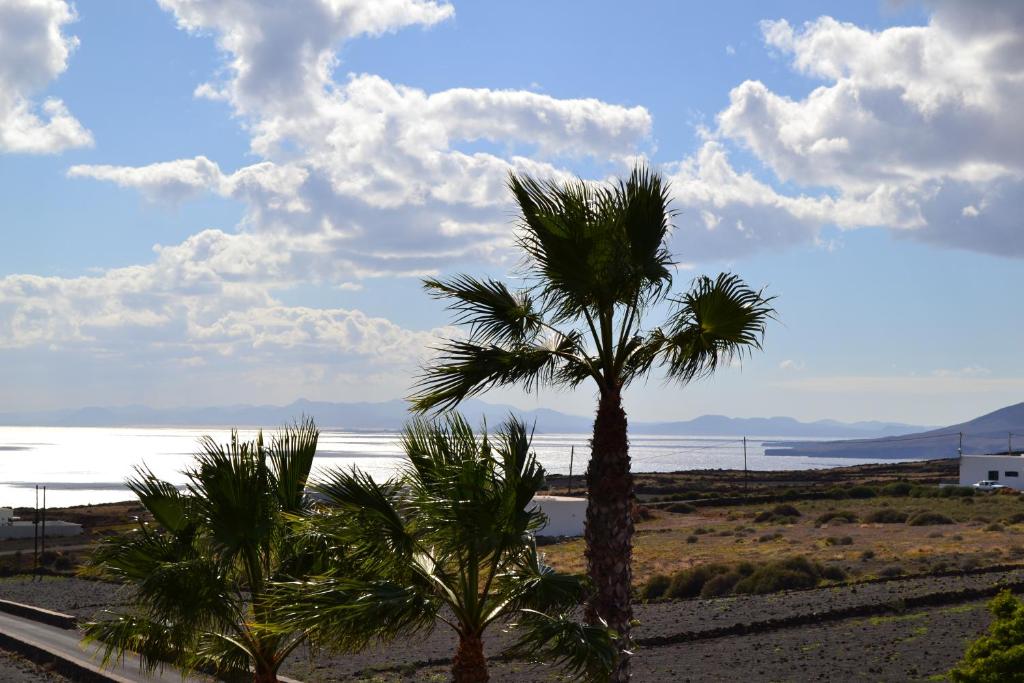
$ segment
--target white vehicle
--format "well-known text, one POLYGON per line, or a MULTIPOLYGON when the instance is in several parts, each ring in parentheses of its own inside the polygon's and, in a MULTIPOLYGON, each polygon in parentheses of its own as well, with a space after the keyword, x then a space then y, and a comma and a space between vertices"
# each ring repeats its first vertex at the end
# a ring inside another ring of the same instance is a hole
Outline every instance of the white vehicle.
POLYGON ((973 484, 973 488, 974 488, 980 491, 994 491, 1000 489, 1010 488, 992 480, 983 480, 973 484))

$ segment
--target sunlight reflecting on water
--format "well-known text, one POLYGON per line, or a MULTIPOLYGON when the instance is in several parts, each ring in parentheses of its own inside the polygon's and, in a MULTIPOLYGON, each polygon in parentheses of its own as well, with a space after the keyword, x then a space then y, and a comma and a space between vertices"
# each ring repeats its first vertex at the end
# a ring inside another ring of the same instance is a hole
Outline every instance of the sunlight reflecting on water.
MULTIPOLYGON (((181 471, 190 464, 200 438, 208 434, 221 443, 230 439, 228 429, 190 428, 94 428, 0 427, 0 506, 31 506, 36 484, 47 484, 47 505, 54 507, 125 500, 131 497, 122 483, 139 466, 146 465, 158 476, 178 484, 185 483, 181 471)), ((735 437, 692 437, 632 435, 630 440, 634 471, 670 471, 696 469, 743 469, 742 441, 735 437)), ((314 471, 328 468, 357 466, 376 478, 387 478, 403 460, 398 435, 390 432, 366 433, 325 430, 321 434, 314 471)), ((587 434, 535 434, 533 444, 539 459, 550 473, 568 473, 571 451, 575 449, 573 473, 583 474, 589 452, 587 434)), ((865 462, 893 462, 877 460, 764 455, 763 443, 774 437, 760 437, 748 439, 747 460, 750 470, 808 469, 850 465, 865 462)), ((241 438, 254 438, 256 430, 241 430, 241 438)))

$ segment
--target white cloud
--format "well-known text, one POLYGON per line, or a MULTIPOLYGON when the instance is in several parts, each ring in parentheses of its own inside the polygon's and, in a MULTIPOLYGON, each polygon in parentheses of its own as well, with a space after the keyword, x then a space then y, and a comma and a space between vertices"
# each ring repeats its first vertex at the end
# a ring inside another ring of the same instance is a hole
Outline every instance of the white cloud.
POLYGON ((741 142, 781 180, 810 188, 827 188, 836 197, 830 221, 844 227, 875 225, 904 229, 913 237, 946 245, 1011 256, 1024 256, 1024 239, 1017 219, 1024 204, 1024 125, 1019 115, 1024 100, 1024 5, 1017 3, 938 3, 929 25, 872 31, 827 17, 794 28, 782 19, 761 24, 766 44, 790 58, 795 70, 825 82, 800 100, 778 94, 759 81, 748 81, 732 89, 729 106, 718 115, 718 136, 741 142))
POLYGON ((64 0, 4 0, 0 5, 0 152, 29 153, 55 153, 69 148, 89 146, 93 143, 91 134, 73 117, 60 99, 48 98, 40 105, 30 99, 66 70, 69 56, 78 43, 77 38, 64 36, 61 28, 75 19, 74 9, 64 0))
POLYGON ((992 375, 991 370, 982 366, 976 365, 970 365, 957 369, 937 369, 932 372, 932 376, 945 378, 952 377, 970 378, 975 377, 986 377, 992 375))
POLYGON ((378 76, 360 73, 333 80, 341 42, 359 34, 375 34, 411 25, 432 25, 451 16, 450 5, 408 0, 369 3, 303 0, 284 11, 275 3, 162 0, 160 5, 174 12, 182 28, 214 36, 229 62, 225 80, 199 88, 198 94, 226 99, 252 134, 251 147, 262 162, 227 174, 208 158, 181 159, 137 167, 92 165, 72 167, 68 175, 108 181, 136 189, 154 200, 178 202, 205 192, 242 199, 248 208, 239 229, 246 235, 261 235, 287 251, 302 250, 303 243, 316 245, 291 262, 298 269, 288 277, 325 277, 337 284, 385 274, 424 274, 460 263, 508 260, 511 235, 509 198, 505 185, 510 169, 559 178, 569 175, 559 165, 563 160, 585 157, 616 166, 633 157, 650 136, 651 116, 643 107, 625 107, 590 99, 560 99, 527 91, 456 88, 433 93, 392 83, 378 76))
POLYGON ((42 347, 63 351, 86 350, 100 356, 115 356, 135 359, 153 357, 197 367, 210 358, 236 357, 288 365, 312 362, 338 364, 357 358, 396 367, 410 368, 438 338, 438 331, 408 331, 389 321, 354 310, 282 305, 270 292, 281 284, 280 274, 290 256, 281 254, 272 243, 210 230, 199 234, 176 246, 158 248, 156 260, 151 265, 112 269, 97 276, 70 278, 11 275, 0 279, 0 350, 42 347))
POLYGON ((797 361, 790 359, 785 359, 779 363, 779 368, 783 370, 792 371, 797 371, 805 369, 805 364, 801 361, 797 361))

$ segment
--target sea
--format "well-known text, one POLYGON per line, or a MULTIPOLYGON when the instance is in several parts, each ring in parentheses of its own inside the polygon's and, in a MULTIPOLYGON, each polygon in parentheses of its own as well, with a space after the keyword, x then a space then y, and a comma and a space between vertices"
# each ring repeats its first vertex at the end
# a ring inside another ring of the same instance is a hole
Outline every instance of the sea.
MULTIPOLYGON (((146 467, 156 475, 178 485, 186 482, 182 471, 189 467, 202 436, 208 435, 221 442, 229 441, 229 429, 201 428, 105 428, 0 426, 0 507, 22 507, 34 504, 37 486, 45 486, 47 507, 62 507, 128 500, 132 497, 124 482, 139 467, 146 467)), ((743 439, 733 436, 661 436, 630 434, 630 448, 634 472, 709 469, 743 469, 745 463, 751 471, 816 469, 892 460, 765 455, 765 443, 775 440, 794 441, 794 437, 747 437, 745 459, 743 439)), ((360 468, 379 480, 393 475, 403 461, 399 435, 393 432, 362 432, 322 430, 313 475, 332 468, 360 468)), ((532 444, 539 460, 550 473, 583 475, 589 454, 588 434, 564 434, 534 434, 532 444)), ((255 431, 240 431, 242 438, 254 438, 255 431)))

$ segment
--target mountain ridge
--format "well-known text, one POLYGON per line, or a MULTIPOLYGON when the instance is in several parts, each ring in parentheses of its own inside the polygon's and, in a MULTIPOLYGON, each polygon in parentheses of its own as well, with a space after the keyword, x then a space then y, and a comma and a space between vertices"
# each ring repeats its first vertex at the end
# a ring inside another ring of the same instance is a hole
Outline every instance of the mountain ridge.
POLYGON ((767 444, 765 455, 783 455, 837 457, 911 459, 954 458, 962 454, 977 454, 1006 452, 1009 446, 1008 435, 1015 433, 1019 439, 1013 450, 1017 452, 1024 450, 1024 402, 1006 406, 966 421, 943 427, 900 435, 850 442, 839 441, 797 442, 778 441, 767 444))
MULTIPOLYGON (((322 427, 359 431, 396 431, 410 418, 405 400, 344 403, 299 399, 284 406, 267 404, 164 408, 158 409, 139 404, 120 406, 90 406, 67 410, 0 413, 0 426, 113 427, 270 427, 289 422, 303 415, 313 416, 322 427)), ((655 435, 812 437, 827 438, 865 438, 875 436, 896 436, 927 428, 895 422, 869 421, 847 423, 835 420, 804 422, 785 416, 746 418, 735 418, 722 415, 703 415, 690 420, 662 421, 632 421, 632 432, 655 435)), ((565 413, 549 408, 521 410, 509 405, 488 403, 477 399, 469 399, 459 408, 471 421, 495 423, 511 413, 517 414, 540 433, 588 433, 591 429, 593 418, 565 413)))

